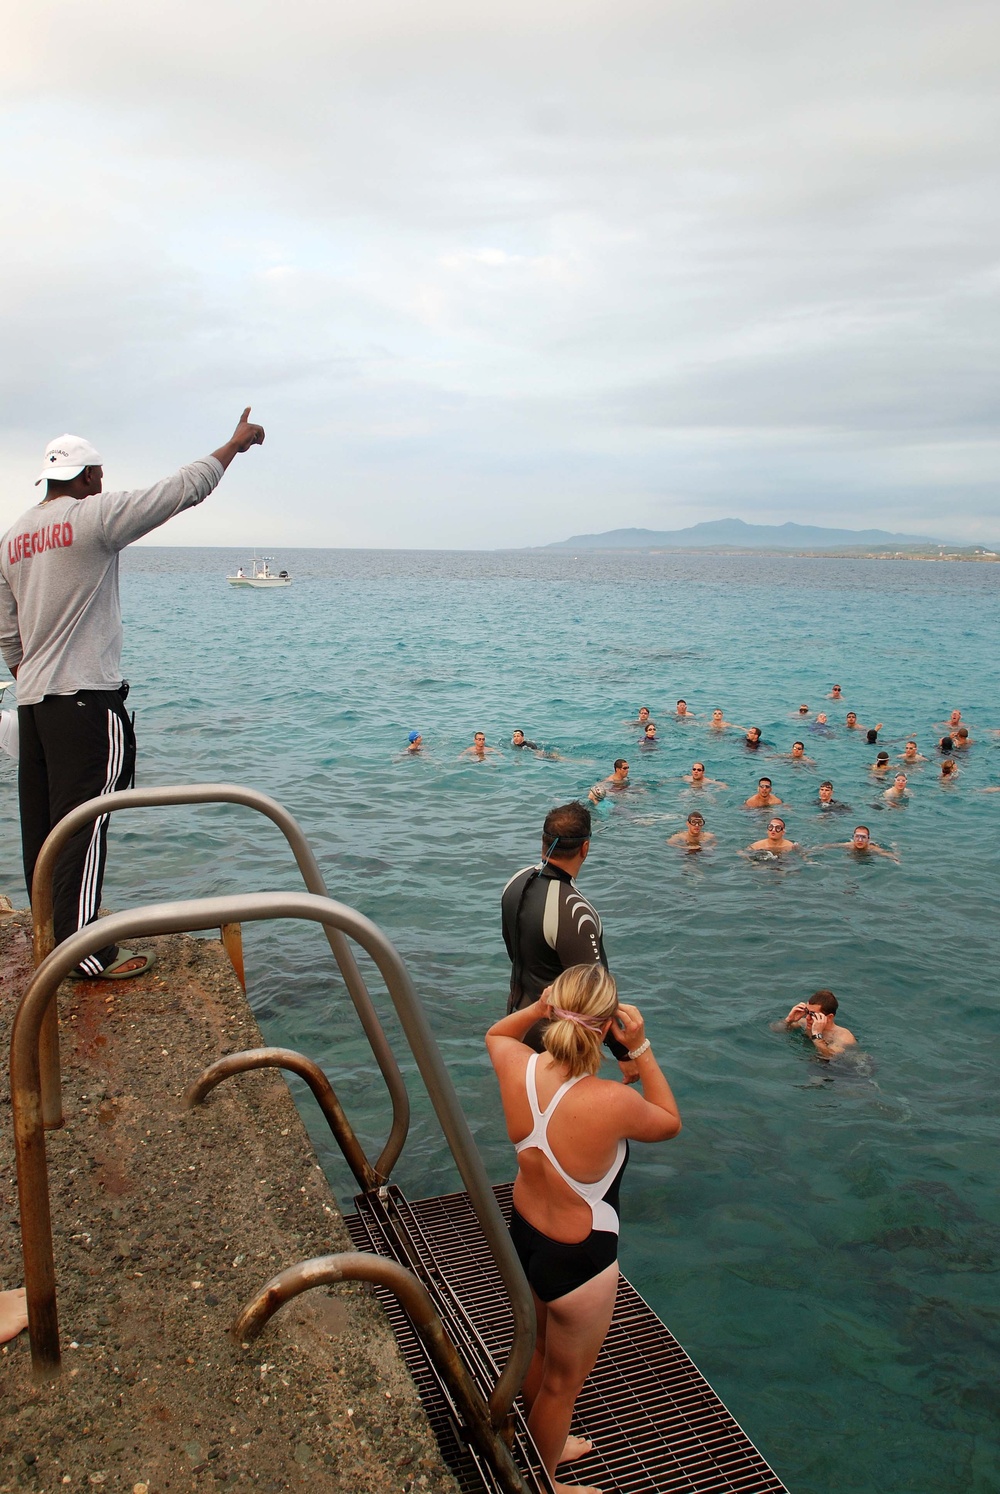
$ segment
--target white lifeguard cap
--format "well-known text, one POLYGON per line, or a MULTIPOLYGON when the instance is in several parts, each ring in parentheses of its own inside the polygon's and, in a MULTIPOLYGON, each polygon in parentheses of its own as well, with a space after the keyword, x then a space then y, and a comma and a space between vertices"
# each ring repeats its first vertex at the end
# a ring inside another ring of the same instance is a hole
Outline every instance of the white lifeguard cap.
POLYGON ((35 486, 47 480, 68 481, 76 477, 86 466, 103 466, 103 459, 90 442, 80 437, 66 433, 50 442, 45 449, 44 468, 36 481, 35 486))

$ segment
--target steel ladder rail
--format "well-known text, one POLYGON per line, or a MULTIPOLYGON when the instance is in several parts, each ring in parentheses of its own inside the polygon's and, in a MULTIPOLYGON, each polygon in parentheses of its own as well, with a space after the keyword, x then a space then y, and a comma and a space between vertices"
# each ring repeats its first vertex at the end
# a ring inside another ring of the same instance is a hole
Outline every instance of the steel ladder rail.
POLYGON ((46 1016, 54 1007, 58 984, 81 960, 106 944, 136 937, 216 928, 230 922, 304 918, 344 932, 364 948, 379 969, 510 1299, 514 1323, 511 1351, 487 1399, 492 1427, 504 1426, 531 1359, 535 1334, 535 1317, 531 1294, 446 1067, 401 956, 377 926, 354 909, 317 894, 272 892, 159 904, 115 914, 79 930, 57 946, 36 970, 15 1014, 11 1043, 11 1086, 32 1361, 36 1374, 44 1377, 59 1369, 60 1358, 55 1276, 43 1111, 40 1039, 46 1016))
MULTIPOLYGON (((230 803, 249 807, 269 818, 285 835, 309 893, 328 898, 329 893, 318 862, 300 825, 280 803, 259 791, 232 784, 171 785, 119 791, 87 800, 63 817, 46 838, 35 865, 31 895, 35 968, 54 948, 53 878, 59 855, 72 835, 88 824, 118 810, 183 805, 230 803)), ((323 925, 325 933, 388 1090, 392 1107, 392 1121, 388 1138, 375 1165, 376 1172, 387 1179, 404 1146, 409 1127, 409 1101, 403 1078, 347 939, 339 928, 323 925)), ((47 1015, 41 1039, 44 1122, 48 1129, 62 1125, 58 1029, 54 1005, 47 1015)), ((112 941, 104 939, 99 948, 112 941)))

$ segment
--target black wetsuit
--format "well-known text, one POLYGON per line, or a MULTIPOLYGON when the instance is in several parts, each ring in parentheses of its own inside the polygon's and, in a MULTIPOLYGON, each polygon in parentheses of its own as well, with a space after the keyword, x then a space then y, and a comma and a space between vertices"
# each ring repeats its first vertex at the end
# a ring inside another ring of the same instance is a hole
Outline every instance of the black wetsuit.
MULTIPOLYGON (((574 883, 567 871, 547 863, 522 869, 505 885, 501 901, 503 939, 512 964, 508 1012, 533 1004, 562 971, 578 964, 598 964, 608 968, 600 916, 574 883)), ((617 1059, 627 1058, 627 1049, 610 1035, 605 1042, 617 1059)), ((533 1029, 525 1040, 537 1047, 533 1029)))

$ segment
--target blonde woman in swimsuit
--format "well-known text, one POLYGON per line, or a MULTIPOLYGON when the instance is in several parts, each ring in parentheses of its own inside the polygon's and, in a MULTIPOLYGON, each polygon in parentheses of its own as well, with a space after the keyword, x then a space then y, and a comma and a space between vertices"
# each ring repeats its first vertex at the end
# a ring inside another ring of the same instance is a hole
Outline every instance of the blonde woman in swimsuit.
POLYGON ((514 1185, 511 1235, 533 1294, 538 1328, 534 1355, 523 1388, 529 1427, 556 1494, 601 1494, 591 1486, 567 1485, 555 1479, 557 1465, 586 1456, 593 1448, 587 1439, 569 1435, 575 1401, 596 1361, 611 1321, 618 1283, 618 1194, 631 1140, 654 1142, 676 1137, 682 1126, 674 1096, 654 1057, 639 1010, 618 1002, 614 978, 600 965, 576 965, 563 972, 533 1005, 512 1013, 491 1027, 485 1041, 499 1081, 508 1133, 518 1152, 518 1174, 514 1185), (598 1078, 604 1040, 611 1029, 638 1066, 642 1093, 617 1081, 598 1078), (535 1052, 521 1040, 540 1019, 548 1020, 542 1053, 535 1052))

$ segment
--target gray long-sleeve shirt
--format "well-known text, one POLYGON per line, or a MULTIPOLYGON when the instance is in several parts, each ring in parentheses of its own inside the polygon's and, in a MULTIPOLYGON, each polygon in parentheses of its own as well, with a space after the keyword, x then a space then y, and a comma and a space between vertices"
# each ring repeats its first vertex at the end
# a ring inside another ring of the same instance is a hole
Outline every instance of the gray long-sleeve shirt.
POLYGON ((69 695, 83 689, 110 690, 121 685, 122 628, 119 594, 119 552, 127 545, 208 496, 222 478, 224 469, 216 458, 208 457, 184 466, 177 473, 145 490, 98 494, 82 499, 63 497, 46 500, 27 511, 0 540, 0 651, 11 672, 16 668, 18 705, 36 704, 47 695, 69 695))

